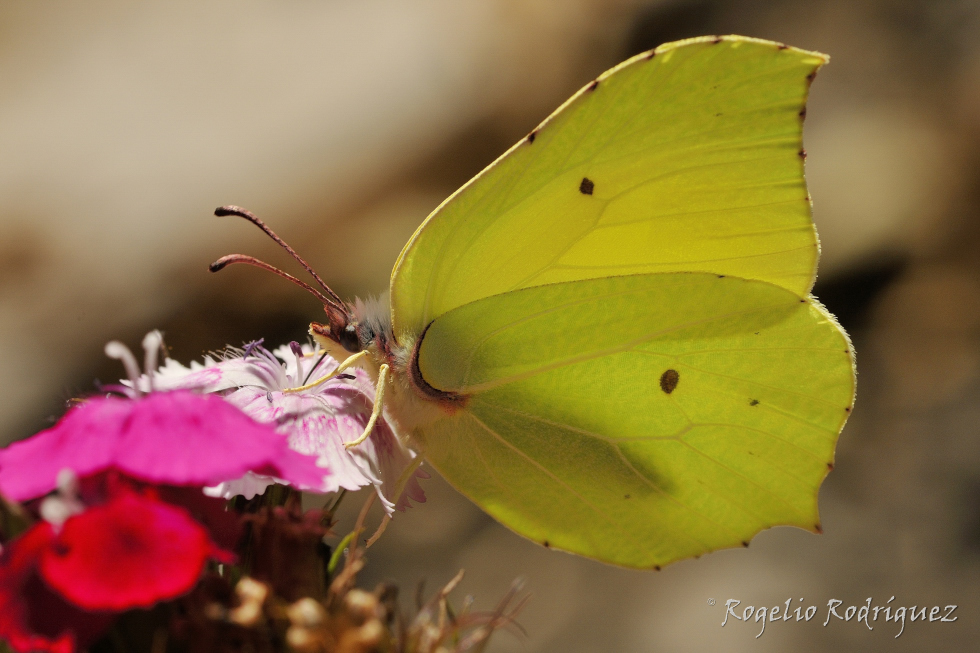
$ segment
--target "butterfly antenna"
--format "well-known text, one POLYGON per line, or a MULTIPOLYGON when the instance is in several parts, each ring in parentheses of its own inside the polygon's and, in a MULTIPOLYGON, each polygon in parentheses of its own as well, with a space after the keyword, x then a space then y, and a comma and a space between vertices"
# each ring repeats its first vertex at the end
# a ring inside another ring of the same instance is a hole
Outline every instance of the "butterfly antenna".
MULTIPOLYGON (((259 218, 250 212, 240 207, 232 205, 227 205, 215 209, 214 214, 220 217, 233 215, 244 218, 258 227, 279 245, 305 269, 315 280, 319 285, 334 301, 330 303, 338 307, 344 303, 339 296, 327 285, 303 258, 259 218)), ((291 279, 296 279, 269 266, 274 271, 291 279)))
POLYGON ((209 265, 210 272, 217 272, 231 264, 242 263, 252 265, 271 272, 303 288, 312 294, 324 304, 330 306, 339 311, 346 312, 339 304, 308 284, 293 276, 271 265, 253 257, 239 254, 233 254, 222 257, 209 265))

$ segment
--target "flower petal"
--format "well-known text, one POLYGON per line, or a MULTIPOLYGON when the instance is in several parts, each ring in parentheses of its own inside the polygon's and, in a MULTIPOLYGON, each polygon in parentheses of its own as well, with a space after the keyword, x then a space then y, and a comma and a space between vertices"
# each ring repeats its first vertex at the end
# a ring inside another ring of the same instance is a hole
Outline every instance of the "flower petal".
POLYGON ((54 427, 0 451, 0 492, 9 498, 20 501, 43 495, 55 488, 58 471, 67 468, 82 476, 113 467, 139 480, 174 485, 213 485, 243 476, 248 470, 268 474, 305 487, 318 487, 327 471, 316 464, 314 457, 298 455, 289 449, 288 442, 271 427, 254 421, 218 396, 176 391, 154 393, 138 399, 125 399, 114 397, 92 399, 68 412, 54 427))
POLYGON ((208 559, 223 554, 212 541, 206 529, 194 520, 184 509, 129 491, 123 491, 107 503, 94 507, 67 520, 51 546, 41 553, 40 576, 54 589, 71 602, 85 609, 121 611, 137 607, 148 607, 160 601, 171 599, 189 592, 196 584, 208 559))
POLYGON ((43 582, 38 573, 37 566, 42 553, 50 547, 55 537, 52 527, 47 522, 39 522, 7 546, 0 557, 0 639, 5 641, 16 652, 43 651, 54 653, 73 653, 77 646, 87 646, 101 635, 114 618, 113 614, 88 612, 66 602, 43 582))

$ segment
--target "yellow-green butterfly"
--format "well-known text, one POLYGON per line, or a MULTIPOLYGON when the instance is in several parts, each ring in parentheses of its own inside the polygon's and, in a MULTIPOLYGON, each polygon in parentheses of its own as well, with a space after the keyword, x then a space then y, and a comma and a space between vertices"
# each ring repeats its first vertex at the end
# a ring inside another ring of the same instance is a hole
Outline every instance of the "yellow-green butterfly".
MULTIPOLYGON (((620 64, 580 90, 542 124, 437 208, 404 247, 390 278, 390 310, 348 305, 321 282, 328 321, 310 329, 331 355, 365 367, 377 380, 378 398, 366 437, 380 411, 450 483, 509 528, 546 546, 629 567, 651 568, 720 548, 743 545, 762 529, 784 523, 819 532, 817 492, 833 461, 835 442, 851 408, 854 391, 853 352, 845 333, 810 294, 819 251, 803 174, 802 126, 807 89, 826 56, 756 39, 730 36, 692 39, 664 45, 620 64)), ((222 211, 252 217, 234 206, 222 211)))

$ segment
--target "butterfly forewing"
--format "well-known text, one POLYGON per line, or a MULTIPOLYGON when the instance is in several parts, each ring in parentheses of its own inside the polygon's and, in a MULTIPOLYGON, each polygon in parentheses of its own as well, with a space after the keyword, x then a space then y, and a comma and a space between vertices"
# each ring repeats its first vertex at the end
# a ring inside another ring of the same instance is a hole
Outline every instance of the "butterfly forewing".
POLYGON ((391 277, 391 300, 395 333, 420 331, 435 317, 473 300, 513 290, 562 281, 651 272, 702 271, 768 281, 805 296, 812 284, 818 250, 803 176, 802 115, 810 80, 826 57, 764 41, 729 37, 674 43, 621 64, 578 93, 530 135, 451 197, 426 220, 403 250, 391 277))

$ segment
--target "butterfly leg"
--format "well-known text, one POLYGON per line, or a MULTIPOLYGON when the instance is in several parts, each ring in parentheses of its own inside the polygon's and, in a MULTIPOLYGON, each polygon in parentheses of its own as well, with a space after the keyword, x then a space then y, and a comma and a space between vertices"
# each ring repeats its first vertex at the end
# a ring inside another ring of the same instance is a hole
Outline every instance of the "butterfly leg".
POLYGON ((345 443, 345 448, 349 449, 362 443, 368 438, 382 411, 383 407, 383 402, 389 370, 388 364, 381 364, 379 371, 378 380, 376 388, 376 394, 372 413, 363 433, 355 440, 345 443))
POLYGON ((331 373, 311 383, 298 387, 285 389, 283 393, 291 393, 302 392, 313 388, 335 377, 356 363, 367 354, 367 351, 361 351, 347 358, 331 373))

